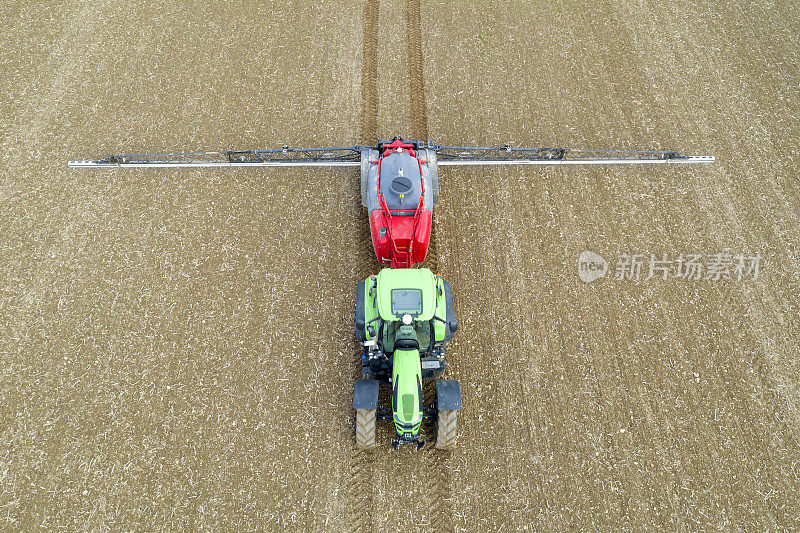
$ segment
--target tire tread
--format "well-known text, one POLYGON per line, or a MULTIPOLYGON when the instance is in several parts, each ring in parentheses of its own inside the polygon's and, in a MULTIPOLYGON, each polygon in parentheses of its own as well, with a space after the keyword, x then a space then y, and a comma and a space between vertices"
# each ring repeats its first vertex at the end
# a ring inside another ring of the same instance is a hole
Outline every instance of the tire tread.
POLYGON ((355 430, 356 436, 356 447, 363 449, 368 449, 376 447, 376 409, 356 409, 356 426, 355 430))
POLYGON ((450 450, 454 447, 457 433, 457 410, 439 410, 437 420, 437 435, 435 447, 438 449, 450 450))

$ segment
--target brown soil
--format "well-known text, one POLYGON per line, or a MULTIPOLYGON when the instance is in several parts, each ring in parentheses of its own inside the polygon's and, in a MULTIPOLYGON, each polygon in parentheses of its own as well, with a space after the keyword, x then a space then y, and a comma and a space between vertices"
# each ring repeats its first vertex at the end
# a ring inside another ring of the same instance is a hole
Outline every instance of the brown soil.
POLYGON ((778 3, 510 3, 420 2, 228 2, 199 7, 178 3, 61 0, 1 4, 3 98, 0 102, 0 357, 0 529, 227 530, 414 530, 800 529, 800 342, 798 328, 800 198, 796 141, 800 126, 800 17, 796 6, 778 3), (354 284, 375 269, 356 173, 346 170, 68 171, 65 161, 117 153, 253 147, 346 145, 397 134, 444 143, 591 148, 671 148, 718 157, 716 165, 699 167, 443 169, 430 264, 454 284, 460 329, 448 353, 448 377, 461 380, 464 407, 455 451, 390 449, 388 425, 378 428, 378 450, 356 452, 351 397, 359 356, 353 329, 354 284), (762 273, 756 281, 579 281, 575 260, 587 248, 613 260, 620 253, 762 253, 762 273))

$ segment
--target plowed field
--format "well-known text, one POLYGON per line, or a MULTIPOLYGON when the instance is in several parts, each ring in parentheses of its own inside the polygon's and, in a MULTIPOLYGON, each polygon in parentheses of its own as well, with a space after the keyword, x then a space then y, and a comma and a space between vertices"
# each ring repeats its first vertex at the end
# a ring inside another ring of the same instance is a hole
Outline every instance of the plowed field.
POLYGON ((270 5, 245 0, 217 3, 54 0, 6 2, 0 6, 0 529, 5 530, 430 530, 454 531, 709 529, 793 530, 800 528, 800 195, 797 141, 800 125, 800 11, 792 2, 470 2, 286 1, 270 5), (356 171, 345 169, 68 170, 65 162, 114 154, 371 143, 397 134, 446 144, 665 149, 718 158, 714 166, 443 168, 428 265, 453 283, 460 328, 448 351, 448 377, 461 380, 463 404, 456 450, 389 448, 389 427, 380 427, 378 450, 360 453, 353 446, 352 390, 360 356, 354 333, 354 285, 376 270, 356 171), (614 279, 619 254, 705 255, 761 254, 759 275, 736 279, 614 279), (587 249, 609 259, 610 274, 588 285, 578 277, 577 259, 587 249))

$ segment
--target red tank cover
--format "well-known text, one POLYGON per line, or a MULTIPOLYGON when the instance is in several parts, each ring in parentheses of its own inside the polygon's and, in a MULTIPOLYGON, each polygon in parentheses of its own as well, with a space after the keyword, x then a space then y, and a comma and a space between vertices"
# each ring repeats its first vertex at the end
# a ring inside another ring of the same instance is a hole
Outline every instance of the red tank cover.
POLYGON ((380 262, 389 265, 393 268, 410 268, 415 264, 423 262, 426 256, 429 243, 432 217, 431 191, 425 190, 431 185, 426 185, 423 173, 423 161, 415 155, 414 144, 405 142, 396 137, 391 142, 379 144, 380 155, 375 169, 374 179, 369 186, 375 188, 367 192, 373 200, 370 206, 370 227, 374 250, 380 262))
POLYGON ((416 230, 414 235, 413 256, 412 263, 420 263, 424 261, 426 256, 430 238, 432 219, 432 214, 430 210, 421 209, 416 225, 416 230))
POLYGON ((413 216, 403 216, 393 215, 389 221, 382 210, 374 210, 370 216, 370 226, 373 245, 376 256, 381 262, 390 264, 392 268, 410 268, 415 264, 423 262, 426 256, 429 243, 432 218, 432 212, 421 208, 417 217, 413 216))
POLYGON ((390 241, 388 223, 384 214, 380 209, 376 209, 370 215, 370 227, 373 245, 376 256, 381 263, 387 263, 391 261, 391 243, 390 241))

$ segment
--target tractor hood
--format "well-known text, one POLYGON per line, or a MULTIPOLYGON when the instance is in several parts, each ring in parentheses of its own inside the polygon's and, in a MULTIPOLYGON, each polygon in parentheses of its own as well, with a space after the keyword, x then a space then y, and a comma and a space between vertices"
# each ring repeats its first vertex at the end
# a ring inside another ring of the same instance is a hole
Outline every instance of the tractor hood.
POLYGON ((415 269, 394 269, 384 268, 378 275, 378 286, 377 305, 381 318, 385 321, 394 322, 399 321, 404 314, 409 314, 417 321, 427 321, 432 319, 435 310, 436 300, 436 278, 430 270, 425 268, 415 269))
POLYGON ((418 437, 423 416, 421 363, 418 349, 399 349, 394 352, 393 362, 392 381, 393 390, 392 397, 393 418, 397 435, 405 442, 410 442, 418 437))

